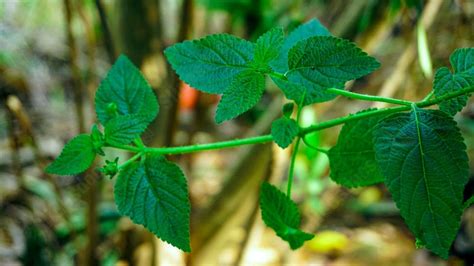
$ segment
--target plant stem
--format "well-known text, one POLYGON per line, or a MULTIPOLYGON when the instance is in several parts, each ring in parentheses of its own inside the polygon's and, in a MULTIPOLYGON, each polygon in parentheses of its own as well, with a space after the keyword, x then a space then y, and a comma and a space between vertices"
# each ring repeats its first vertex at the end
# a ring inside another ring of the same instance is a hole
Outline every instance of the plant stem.
MULTIPOLYGON (((245 145, 266 143, 272 141, 273 139, 271 135, 261 135, 261 136, 218 142, 175 147, 161 147, 157 148, 147 147, 141 148, 128 145, 107 145, 110 147, 136 152, 154 153, 163 154, 182 154, 210 150, 235 147, 245 145)), ((411 105, 404 105, 402 106, 371 110, 361 113, 353 114, 327 121, 307 127, 301 129, 299 135, 301 137, 305 136, 306 134, 321 130, 351 121, 357 120, 376 115, 384 114, 388 114, 405 111, 409 111, 411 109, 411 105)), ((459 96, 474 92, 474 86, 472 86, 428 100, 424 100, 414 103, 421 108, 437 104, 443 101, 458 97, 459 96)))
POLYGON ((434 94, 434 90, 431 90, 425 97, 422 101, 426 101, 430 99, 431 99, 431 98, 434 94))
MULTIPOLYGON (((300 136, 303 136, 307 134, 312 132, 317 131, 328 128, 351 121, 353 121, 368 117, 375 115, 383 114, 387 114, 405 111, 408 111, 413 107, 406 105, 402 106, 380 109, 376 109, 356 114, 350 114, 350 115, 323 122, 304 128, 300 132, 300 136)), ((443 101, 457 97, 474 91, 474 85, 451 93, 446 94, 442 96, 429 100, 423 100, 414 104, 421 108, 437 104, 443 101)))
POLYGON ((318 147, 314 146, 307 141, 306 138, 307 135, 306 134, 303 138, 302 136, 303 143, 310 148, 322 153, 328 155, 328 150, 318 147))
POLYGON ((293 180, 294 172, 294 167, 296 159, 297 151, 298 153, 298 148, 300 143, 301 137, 298 137, 295 143, 294 150, 293 148, 291 160, 289 168, 288 176, 287 193, 288 198, 291 198, 291 192, 293 180))
POLYGON ((141 152, 145 147, 142 148, 128 145, 112 144, 107 144, 103 146, 106 147, 111 147, 115 148, 129 151, 134 152, 141 152))
MULTIPOLYGON (((302 137, 298 136, 294 147, 292 152, 290 165, 289 169, 287 183, 288 181, 287 188, 287 195, 290 199, 291 197, 291 190, 293 181, 294 171, 294 166, 296 157, 301 139, 301 138, 302 137)), ((302 110, 305 106, 303 105, 306 93, 306 90, 305 90, 298 106, 296 121, 299 127, 302 110)))
POLYGON ((410 110, 412 106, 402 106, 398 107, 394 107, 381 109, 376 109, 356 114, 352 114, 342 117, 326 121, 304 128, 300 132, 300 136, 303 136, 309 133, 317 131, 328 128, 351 121, 360 120, 360 119, 380 114, 387 114, 410 110))
POLYGON ((277 72, 272 72, 268 74, 271 77, 273 77, 284 80, 287 80, 287 78, 284 74, 277 72))
POLYGON ((140 139, 142 138, 137 138, 133 140, 133 143, 139 148, 144 148, 145 146, 142 140, 140 139))
POLYGON ((144 154, 140 152, 136 154, 132 157, 127 160, 122 164, 118 166, 119 171, 120 170, 124 168, 135 161, 143 155, 144 154))
POLYGON ((450 99, 455 98, 462 95, 468 94, 474 92, 474 86, 470 86, 450 93, 444 94, 445 95, 439 97, 435 97, 434 99, 425 99, 421 101, 416 103, 418 107, 425 107, 440 103, 441 102, 450 99))
POLYGON ((254 144, 260 144, 272 141, 273 139, 271 135, 263 135, 259 136, 247 138, 231 140, 227 141, 218 142, 202 144, 198 144, 186 146, 172 147, 163 147, 157 148, 147 147, 143 150, 148 153, 173 154, 179 154, 190 153, 200 151, 212 150, 216 149, 229 148, 245 145, 254 144))
POLYGON ((413 103, 410 101, 404 100, 385 97, 369 95, 365 94, 356 93, 348 91, 341 89, 334 88, 330 88, 326 90, 326 91, 343 96, 354 99, 370 101, 391 103, 393 104, 410 106, 413 103))

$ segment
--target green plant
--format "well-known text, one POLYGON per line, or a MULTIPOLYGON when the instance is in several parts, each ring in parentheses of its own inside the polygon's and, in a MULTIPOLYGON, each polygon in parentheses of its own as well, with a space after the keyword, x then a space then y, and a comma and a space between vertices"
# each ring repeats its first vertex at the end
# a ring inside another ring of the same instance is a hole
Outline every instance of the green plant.
POLYGON ((267 32, 254 43, 226 34, 211 35, 201 39, 176 44, 166 49, 165 55, 182 80, 205 92, 223 95, 216 112, 217 123, 234 118, 253 107, 264 93, 265 76, 269 76, 293 103, 283 106, 283 117, 273 122, 270 136, 266 135, 220 142, 176 147, 146 147, 139 137, 158 113, 159 106, 149 85, 134 65, 124 56, 120 56, 98 88, 95 101, 98 120, 103 127, 103 134, 95 124, 90 135, 82 134, 69 141, 58 158, 47 167, 46 172, 63 175, 78 174, 89 167, 97 154, 104 155, 103 149, 114 148, 136 153, 121 164, 119 159, 109 161, 99 170, 110 177, 119 174, 115 186, 115 199, 119 211, 137 223, 143 225, 163 240, 187 252, 191 250, 189 240, 189 222, 190 208, 186 179, 179 167, 166 159, 163 155, 178 154, 264 143, 274 141, 283 149, 295 142, 289 169, 287 194, 266 182, 262 185, 260 199, 263 221, 295 250, 314 236, 299 229, 300 217, 297 206, 291 199, 291 189, 295 159, 299 143, 307 134, 343 124, 337 145, 327 152, 330 160, 331 178, 336 182, 347 187, 365 186, 385 182, 408 226, 416 238, 418 246, 424 246, 443 258, 447 258, 450 246, 459 228, 461 215, 465 207, 474 200, 463 202, 463 190, 468 180, 468 161, 462 137, 452 116, 466 105, 468 95, 474 91, 474 48, 457 49, 450 57, 453 73, 442 67, 436 72, 433 91, 422 100, 417 102, 355 93, 343 90, 345 82, 367 75, 379 67, 378 61, 365 53, 351 42, 334 37, 316 20, 311 20, 285 37, 282 29, 276 28, 267 32), (391 103, 398 106, 379 109, 370 109, 306 127, 299 127, 300 113, 304 106, 331 100, 339 95, 360 100, 391 103), (297 106, 296 119, 292 119, 293 107, 297 106), (438 104, 439 110, 424 108, 438 104))

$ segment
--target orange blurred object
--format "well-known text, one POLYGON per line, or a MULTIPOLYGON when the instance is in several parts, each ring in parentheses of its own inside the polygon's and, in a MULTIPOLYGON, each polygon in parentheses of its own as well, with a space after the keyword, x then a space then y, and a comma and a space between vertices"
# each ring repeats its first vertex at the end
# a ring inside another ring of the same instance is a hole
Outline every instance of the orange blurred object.
POLYGON ((183 82, 180 82, 180 88, 179 105, 179 109, 182 110, 190 110, 194 109, 196 105, 199 98, 199 91, 198 91, 187 84, 183 82))

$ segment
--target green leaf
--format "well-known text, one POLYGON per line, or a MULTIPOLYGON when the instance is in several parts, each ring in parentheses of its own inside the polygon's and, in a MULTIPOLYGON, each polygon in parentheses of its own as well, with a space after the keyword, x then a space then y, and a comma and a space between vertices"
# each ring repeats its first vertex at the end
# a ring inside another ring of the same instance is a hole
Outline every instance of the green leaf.
POLYGON ((271 128, 271 134, 275 142, 283 149, 289 146, 292 142, 294 138, 298 135, 299 129, 297 122, 293 119, 286 117, 281 117, 273 122, 271 128))
MULTIPOLYGON (((447 67, 442 67, 436 71, 434 81, 434 86, 433 88, 435 96, 439 97, 447 93, 453 92, 470 86, 474 86, 474 77, 469 76, 468 74, 460 73, 452 74, 447 67)), ((448 100, 439 103, 439 108, 443 111, 450 115, 454 115, 461 110, 467 103, 468 99, 468 95, 461 95, 461 96, 448 100)))
POLYGON ((403 217, 416 238, 420 240, 426 247, 443 258, 447 258, 449 250, 459 228, 463 205, 463 191, 469 176, 468 158, 466 152, 466 147, 455 121, 445 113, 437 110, 426 110, 415 107, 411 113, 400 113, 389 116, 380 123, 374 131, 376 159, 385 177, 386 184, 403 217))
POLYGON ((186 178, 180 168, 175 164, 168 161, 161 155, 147 155, 146 159, 139 162, 133 162, 120 171, 115 187, 115 199, 119 212, 130 217, 132 221, 145 227, 161 239, 186 252, 190 252, 190 238, 189 234, 190 218, 190 204, 188 194, 186 178))
POLYGON ((106 77, 101 83, 96 93, 95 104, 97 116, 100 122, 104 125, 111 119, 118 115, 139 114, 145 116, 150 123, 156 116, 159 110, 159 106, 156 97, 151 88, 140 72, 126 56, 121 55, 117 60, 109 71, 106 77))
POLYGON ((214 34, 198 40, 187 41, 173 45, 165 50, 165 54, 168 60, 181 79, 193 87, 199 90, 210 93, 221 94, 230 86, 235 76, 245 70, 250 69, 249 65, 253 58, 255 44, 245 40, 226 34, 214 34))
MULTIPOLYGON (((257 69, 264 68, 262 69, 269 68, 269 63, 273 60, 279 56, 281 48, 285 39, 283 31, 281 28, 273 28, 258 38, 255 48, 254 61, 253 65, 257 67, 257 69)), ((271 68, 270 70, 267 72, 271 72, 271 68)))
POLYGON ((284 92, 287 98, 300 102, 306 89, 303 105, 332 100, 338 95, 326 92, 327 88, 338 88, 342 89, 347 81, 359 78, 372 72, 381 65, 375 58, 369 56, 354 44, 349 41, 329 36, 315 36, 299 42, 290 50, 288 57, 289 70, 286 74, 288 82, 281 80, 279 85, 283 85, 281 88, 284 92))
POLYGON ((327 36, 331 35, 329 31, 316 19, 311 19, 311 20, 301 25, 295 29, 288 35, 283 44, 279 55, 277 59, 273 61, 271 65, 274 70, 284 74, 288 69, 288 53, 293 46, 298 42, 314 36, 327 36))
POLYGON ((330 163, 330 176, 333 181, 348 188, 372 185, 383 182, 384 178, 375 159, 375 152, 372 134, 379 121, 385 117, 385 115, 378 115, 359 120, 347 122, 343 127, 339 135, 337 145, 330 149, 328 154, 330 163))
POLYGON ((86 134, 80 134, 68 142, 63 149, 60 155, 50 164, 46 167, 45 171, 50 174, 65 175, 74 175, 83 172, 89 168, 93 162, 95 158, 96 153, 94 152, 94 148, 91 137, 86 134))
POLYGON ((216 122, 219 123, 236 117, 253 107, 260 99, 265 89, 265 78, 263 74, 250 70, 242 72, 236 76, 230 85, 225 91, 217 107, 216 116, 216 122))
POLYGON ((450 62, 453 67, 455 73, 462 73, 473 74, 474 76, 474 48, 461 48, 455 50, 450 57, 450 62))
POLYGON ((260 194, 260 206, 262 214, 262 218, 266 225, 273 229, 279 237, 288 242, 290 246, 293 250, 302 246, 305 241, 312 239, 314 235, 302 231, 298 229, 300 224, 300 215, 297 207, 295 203, 283 193, 269 183, 266 182, 262 184, 260 194))
MULTIPOLYGON (((450 56, 450 61, 455 73, 451 73, 448 68, 444 67, 438 69, 435 75, 433 88, 435 96, 439 97, 445 94, 453 92, 470 86, 474 86, 474 48, 464 48, 458 49, 450 56)), ((440 109, 450 115, 454 115, 461 110, 467 103, 468 95, 464 95, 439 103, 440 109)))
POLYGON ((143 133, 146 128, 148 124, 147 118, 139 115, 126 115, 122 116, 116 117, 108 121, 105 127, 105 140, 108 144, 117 145, 124 144, 128 144, 134 139, 139 137, 143 133))

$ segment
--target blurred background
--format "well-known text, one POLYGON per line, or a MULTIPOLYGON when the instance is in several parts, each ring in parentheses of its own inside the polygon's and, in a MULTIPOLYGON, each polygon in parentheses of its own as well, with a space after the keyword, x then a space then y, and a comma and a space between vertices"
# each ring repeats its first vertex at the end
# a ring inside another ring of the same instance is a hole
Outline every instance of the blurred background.
MULTIPOLYGON (((169 146, 210 142, 268 133, 272 121, 281 115, 281 107, 285 100, 280 91, 269 81, 263 100, 254 108, 237 119, 218 126, 213 122, 218 96, 201 93, 180 82, 163 57, 163 50, 174 43, 215 33, 227 32, 253 41, 268 29, 279 25, 288 32, 311 18, 317 18, 336 36, 352 40, 382 63, 382 68, 369 76, 347 84, 347 89, 358 92, 413 100, 422 99, 431 88, 435 68, 449 65, 449 56, 455 48, 474 47, 474 0, 217 0, 0 0, 0 265, 376 265, 472 265, 474 261, 474 207, 466 211, 449 260, 443 261, 422 249, 416 249, 413 239, 383 185, 354 189, 344 189, 330 180, 327 156, 303 145, 297 156, 293 197, 299 205, 303 220, 302 229, 316 234, 315 238, 296 251, 290 251, 289 246, 262 223, 258 206, 258 190, 262 181, 266 180, 285 188, 290 149, 283 150, 271 144, 170 157, 181 165, 188 179, 192 207, 191 230, 192 254, 186 254, 160 241, 142 227, 117 213, 113 197, 113 183, 92 169, 79 176, 50 176, 43 172, 44 167, 58 155, 65 142, 80 132, 88 131, 95 121, 94 94, 101 80, 119 54, 124 53, 140 68, 156 92, 161 106, 159 116, 143 137, 149 146, 169 146)), ((302 119, 304 126, 380 105, 338 98, 334 101, 304 108, 302 119)), ((455 117, 463 133, 471 158, 474 146, 474 104, 470 104, 455 117)), ((312 145, 327 148, 335 144, 340 126, 313 134, 308 138, 312 145)), ((474 185, 472 178, 465 195, 473 194, 474 185)), ((130 156, 125 153, 116 153, 105 159, 130 156)), ((98 158, 96 168, 104 163, 98 158)))

